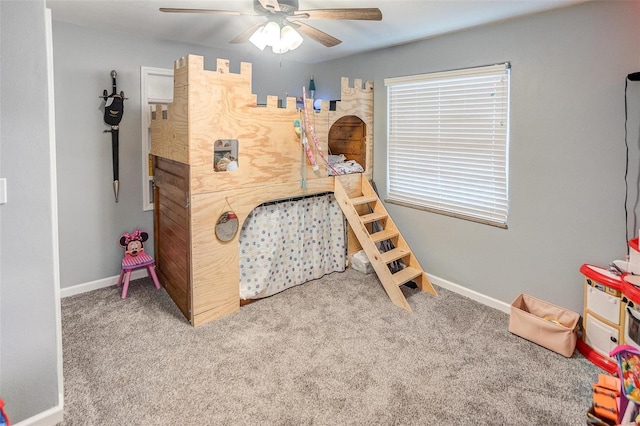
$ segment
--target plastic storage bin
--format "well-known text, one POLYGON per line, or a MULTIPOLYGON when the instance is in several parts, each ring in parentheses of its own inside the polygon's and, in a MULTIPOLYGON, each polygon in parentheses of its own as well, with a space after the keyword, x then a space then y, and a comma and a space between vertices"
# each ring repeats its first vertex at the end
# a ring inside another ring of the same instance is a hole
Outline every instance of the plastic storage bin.
POLYGON ((525 294, 520 294, 512 303, 509 324, 510 332, 558 353, 566 357, 571 357, 575 348, 577 339, 577 327, 581 315, 574 312, 525 294))

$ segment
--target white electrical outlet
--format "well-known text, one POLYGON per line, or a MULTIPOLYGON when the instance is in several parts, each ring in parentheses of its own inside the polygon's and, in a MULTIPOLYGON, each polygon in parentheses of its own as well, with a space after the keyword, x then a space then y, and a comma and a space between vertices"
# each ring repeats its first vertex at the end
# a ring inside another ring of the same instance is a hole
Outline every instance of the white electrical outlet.
POLYGON ((6 178, 0 178, 0 204, 6 204, 7 202, 7 193, 6 182, 6 178))

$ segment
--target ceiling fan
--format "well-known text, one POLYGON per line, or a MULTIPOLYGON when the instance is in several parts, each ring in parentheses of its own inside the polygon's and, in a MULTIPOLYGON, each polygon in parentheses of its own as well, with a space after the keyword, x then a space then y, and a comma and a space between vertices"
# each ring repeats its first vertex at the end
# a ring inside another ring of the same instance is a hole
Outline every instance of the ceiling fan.
MULTIPOLYGON (((274 27, 273 23, 277 24, 277 39, 292 37, 287 49, 276 53, 283 53, 288 50, 292 50, 300 45, 302 38, 295 31, 291 32, 291 28, 327 47, 331 47, 340 44, 342 41, 301 21, 317 19, 328 20, 365 20, 378 21, 382 20, 382 12, 377 8, 312 9, 308 10, 299 10, 299 0, 253 0, 253 6, 254 12, 246 12, 226 10, 174 8, 160 8, 160 12, 175 13, 189 13, 218 14, 244 16, 263 16, 267 18, 265 23, 259 23, 249 28, 230 41, 230 43, 242 43, 250 41, 263 50, 262 38, 274 27)), ((267 41, 266 45, 274 46, 274 52, 276 52, 276 46, 267 41)))

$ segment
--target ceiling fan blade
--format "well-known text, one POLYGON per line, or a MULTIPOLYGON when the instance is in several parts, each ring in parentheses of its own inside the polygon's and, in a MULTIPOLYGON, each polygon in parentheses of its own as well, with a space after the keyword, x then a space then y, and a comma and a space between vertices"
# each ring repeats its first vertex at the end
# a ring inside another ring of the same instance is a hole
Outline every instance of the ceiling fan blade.
POLYGON ((306 24, 299 21, 290 21, 290 23, 294 25, 299 32, 308 37, 314 40, 327 47, 332 47, 338 45, 342 41, 324 32, 306 24))
POLYGON ((226 15, 247 16, 257 16, 257 14, 253 12, 245 12, 225 10, 201 9, 196 9, 174 8, 159 8, 160 12, 171 13, 184 13, 207 14, 222 14, 226 15))
POLYGON ((293 16, 297 18, 317 19, 334 20, 365 20, 382 21, 382 14, 379 8, 346 8, 344 9, 324 9, 302 10, 297 11, 293 16))
POLYGON ((254 25, 240 34, 230 41, 230 43, 243 43, 249 40, 249 39, 258 28, 265 24, 263 23, 259 23, 254 25))

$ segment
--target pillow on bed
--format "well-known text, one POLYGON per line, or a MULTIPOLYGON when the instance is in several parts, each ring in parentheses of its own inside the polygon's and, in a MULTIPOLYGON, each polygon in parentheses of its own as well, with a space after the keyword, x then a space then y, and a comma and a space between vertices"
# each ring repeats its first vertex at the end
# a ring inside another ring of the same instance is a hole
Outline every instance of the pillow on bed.
POLYGON ((346 161, 346 157, 342 154, 337 155, 333 155, 329 154, 327 159, 329 163, 329 164, 333 165, 333 164, 346 161))
POLYGON ((362 166, 354 160, 345 161, 332 164, 333 170, 329 169, 329 174, 330 176, 338 174, 339 175, 349 174, 356 173, 361 173, 365 171, 362 166))

